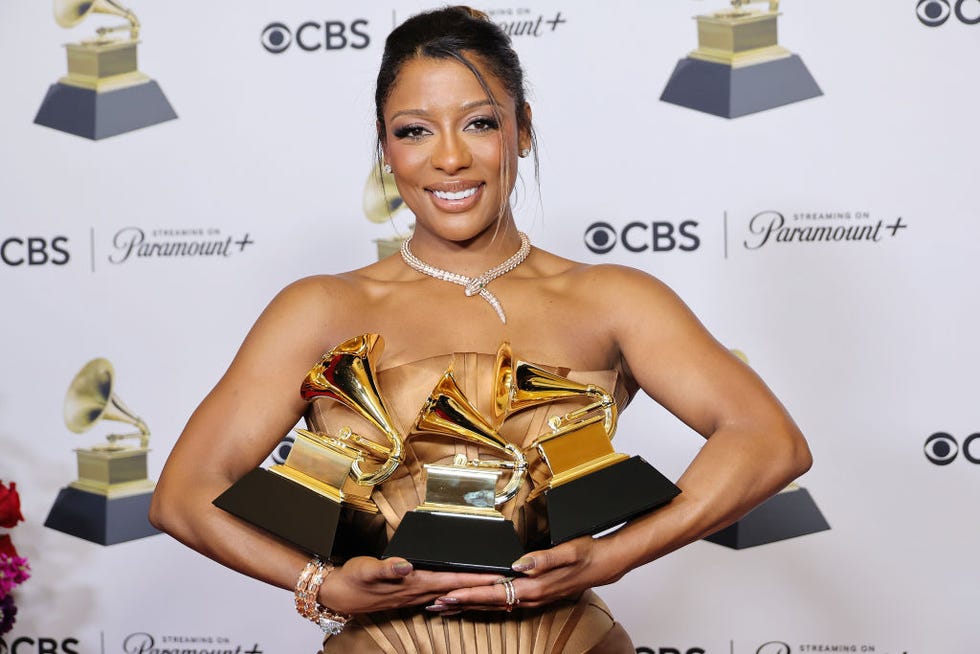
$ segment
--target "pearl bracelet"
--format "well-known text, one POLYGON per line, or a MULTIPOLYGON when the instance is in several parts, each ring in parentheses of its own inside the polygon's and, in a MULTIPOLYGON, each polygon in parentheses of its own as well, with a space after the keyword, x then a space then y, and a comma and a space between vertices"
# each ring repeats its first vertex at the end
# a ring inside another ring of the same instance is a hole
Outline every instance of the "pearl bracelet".
POLYGON ((324 633, 330 636, 339 634, 351 617, 331 610, 319 604, 317 600, 321 586, 335 567, 330 563, 325 563, 315 556, 307 564, 298 579, 295 592, 295 603, 297 611, 301 616, 311 621, 322 629, 324 633))

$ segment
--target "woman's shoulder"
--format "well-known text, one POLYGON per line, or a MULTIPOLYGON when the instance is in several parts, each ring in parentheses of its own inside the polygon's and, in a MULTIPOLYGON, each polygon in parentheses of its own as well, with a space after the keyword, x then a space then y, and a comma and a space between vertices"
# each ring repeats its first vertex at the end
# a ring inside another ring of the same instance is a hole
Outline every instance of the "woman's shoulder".
POLYGON ((539 270, 544 278, 552 279, 556 283, 573 290, 595 292, 597 288, 605 293, 620 295, 625 292, 641 291, 651 293, 670 290, 663 282, 651 274, 629 266, 609 263, 593 264, 568 259, 544 250, 539 250, 540 256, 539 270))

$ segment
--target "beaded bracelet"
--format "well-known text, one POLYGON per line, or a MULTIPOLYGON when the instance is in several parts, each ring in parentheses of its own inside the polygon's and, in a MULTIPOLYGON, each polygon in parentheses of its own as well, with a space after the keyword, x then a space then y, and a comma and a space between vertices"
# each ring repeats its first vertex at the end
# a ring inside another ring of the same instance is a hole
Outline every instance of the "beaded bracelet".
POLYGON ((351 617, 331 610, 319 604, 317 600, 321 586, 334 568, 332 564, 321 561, 318 557, 314 557, 307 564, 298 579, 295 592, 295 604, 298 613, 318 626, 328 635, 336 635, 340 633, 351 617))

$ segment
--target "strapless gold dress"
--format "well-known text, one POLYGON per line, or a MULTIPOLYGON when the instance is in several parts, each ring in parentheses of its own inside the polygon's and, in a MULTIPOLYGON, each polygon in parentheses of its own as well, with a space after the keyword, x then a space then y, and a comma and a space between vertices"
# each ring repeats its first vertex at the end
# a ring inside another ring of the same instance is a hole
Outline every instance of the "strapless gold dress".
MULTIPOLYGON (((340 635, 326 639, 321 653, 452 654, 541 654, 590 652, 596 654, 632 654, 635 650, 628 636, 596 594, 590 589, 574 600, 560 601, 538 609, 516 608, 512 613, 470 611, 447 617, 417 607, 354 616, 340 635)), ((486 416, 492 415, 495 354, 459 353, 429 358, 377 371, 378 385, 400 433, 407 436, 420 408, 442 374, 452 364, 454 376, 469 401, 486 416)), ((460 440, 419 435, 407 440, 405 461, 386 482, 374 490, 372 497, 380 509, 380 515, 358 514, 344 529, 352 530, 368 550, 381 550, 404 516, 424 500, 423 464, 430 463, 450 464, 458 452, 469 458, 501 458, 499 454, 460 440)), ((534 488, 546 485, 551 473, 534 452, 528 454, 529 476, 518 495, 500 509, 515 525, 519 536, 529 549, 547 548, 547 523, 542 496, 528 502, 528 495, 534 488)), ((506 419, 498 432, 509 441, 524 448, 547 429, 547 417, 567 412, 581 403, 552 403, 523 411, 506 419)), ((306 417, 310 429, 334 434, 344 425, 369 438, 377 431, 339 402, 322 398, 313 402, 306 417)), ((625 408, 636 388, 629 388, 623 374, 615 370, 583 372, 551 367, 552 371, 576 381, 595 384, 612 392, 620 409, 625 408)))

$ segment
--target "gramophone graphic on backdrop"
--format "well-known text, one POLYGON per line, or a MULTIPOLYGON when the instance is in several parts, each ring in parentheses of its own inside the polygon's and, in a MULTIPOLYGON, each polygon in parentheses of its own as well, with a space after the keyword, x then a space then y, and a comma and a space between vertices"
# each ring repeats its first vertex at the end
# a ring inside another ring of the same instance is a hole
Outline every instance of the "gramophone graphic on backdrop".
POLYGON ((103 357, 88 362, 70 383, 64 403, 64 419, 69 431, 83 433, 102 420, 120 421, 135 426, 138 431, 127 434, 108 434, 104 444, 76 449, 78 479, 61 489, 44 524, 48 527, 101 545, 110 545, 157 534, 157 530, 150 525, 147 516, 155 483, 148 478, 147 457, 150 433, 144 421, 123 404, 114 391, 115 376, 112 364, 103 357), (138 438, 139 444, 134 446, 121 442, 138 438))
POLYGON ((730 0, 732 8, 696 17, 698 28, 698 47, 677 64, 661 96, 662 101, 727 118, 743 116, 822 95, 821 90, 799 56, 779 45, 777 38, 778 0, 730 0), (743 6, 762 1, 768 1, 768 11, 749 9, 743 6))
POLYGON ((98 27, 95 38, 66 44, 68 74, 50 86, 34 121, 38 124, 93 140, 97 140, 146 127, 177 118, 176 114, 157 83, 137 69, 137 48, 140 24, 133 12, 113 0, 54 0, 54 16, 58 24, 66 28, 74 27, 91 14, 106 14, 125 18, 128 23, 113 27, 98 27), (129 39, 109 35, 122 30, 129 30, 129 39))

